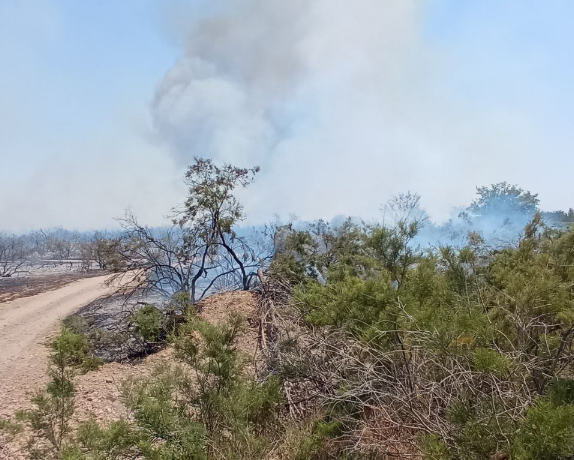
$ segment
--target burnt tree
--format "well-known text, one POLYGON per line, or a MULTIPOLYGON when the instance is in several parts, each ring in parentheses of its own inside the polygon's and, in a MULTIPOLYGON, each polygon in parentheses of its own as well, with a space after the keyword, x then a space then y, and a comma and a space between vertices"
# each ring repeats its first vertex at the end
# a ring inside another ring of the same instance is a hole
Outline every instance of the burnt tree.
POLYGON ((139 273, 137 280, 138 287, 168 296, 176 292, 188 292, 192 303, 199 301, 217 284, 224 284, 230 288, 250 289, 257 276, 257 269, 260 265, 261 255, 245 237, 237 234, 234 227, 245 219, 244 208, 234 194, 237 189, 247 187, 253 180, 259 168, 245 169, 226 164, 218 166, 208 159, 197 158, 187 171, 184 179, 188 189, 187 198, 181 207, 174 210, 172 225, 169 229, 154 229, 141 225, 131 213, 121 220, 126 234, 118 250, 125 262, 124 272, 139 273))

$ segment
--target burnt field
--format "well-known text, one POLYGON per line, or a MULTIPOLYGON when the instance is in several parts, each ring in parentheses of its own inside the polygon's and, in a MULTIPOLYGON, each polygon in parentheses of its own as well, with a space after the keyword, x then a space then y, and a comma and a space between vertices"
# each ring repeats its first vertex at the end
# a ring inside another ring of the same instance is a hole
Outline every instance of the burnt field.
POLYGON ((14 276, 10 277, 0 277, 0 303, 8 302, 18 298, 32 296, 44 292, 56 289, 75 281, 85 278, 102 275, 102 271, 98 270, 81 271, 78 265, 69 263, 61 264, 46 264, 27 267, 25 271, 21 272, 14 276))

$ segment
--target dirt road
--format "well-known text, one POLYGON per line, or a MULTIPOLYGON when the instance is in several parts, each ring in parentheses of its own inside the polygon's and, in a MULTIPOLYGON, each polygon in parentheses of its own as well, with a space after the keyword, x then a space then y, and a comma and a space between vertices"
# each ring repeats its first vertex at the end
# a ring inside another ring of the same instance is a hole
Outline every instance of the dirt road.
POLYGON ((60 320, 101 296, 113 293, 113 288, 104 286, 104 275, 77 281, 58 289, 0 304, 0 415, 10 415, 27 405, 29 395, 36 392, 46 379, 47 360, 48 350, 44 344, 58 329, 60 320))

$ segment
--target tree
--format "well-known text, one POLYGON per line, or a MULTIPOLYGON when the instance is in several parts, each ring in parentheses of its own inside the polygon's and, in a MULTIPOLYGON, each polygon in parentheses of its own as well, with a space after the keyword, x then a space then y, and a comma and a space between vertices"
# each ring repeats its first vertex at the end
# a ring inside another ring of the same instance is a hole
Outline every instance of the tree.
POLYGON ((245 218, 243 207, 233 193, 239 187, 247 187, 252 181, 259 168, 243 169, 226 164, 221 167, 215 165, 211 160, 196 158, 194 164, 189 167, 184 180, 189 187, 187 198, 182 208, 175 210, 172 227, 167 229, 152 229, 140 224, 132 213, 128 213, 122 223, 126 231, 120 251, 125 262, 125 271, 135 271, 140 273, 140 288, 158 292, 168 297, 177 292, 188 292, 192 303, 199 301, 222 279, 231 279, 231 284, 247 291, 251 286, 262 258, 271 256, 271 254, 259 255, 247 239, 237 234, 235 226, 245 218))
POLYGON ((500 182, 489 186, 477 187, 478 198, 473 201, 467 210, 471 216, 480 217, 496 214, 503 214, 508 217, 516 213, 534 215, 538 210, 538 206, 539 202, 538 195, 524 190, 516 185, 511 185, 506 182, 500 182))
POLYGON ((182 292, 189 292, 194 301, 202 299, 203 293, 197 296, 197 281, 193 278, 200 268, 198 264, 199 248, 185 244, 181 230, 176 226, 165 229, 152 229, 141 224, 133 214, 127 212, 126 217, 120 221, 125 230, 119 250, 122 258, 125 262, 124 272, 133 272, 137 273, 135 280, 137 287, 145 292, 156 292, 169 299, 173 293, 182 292))
POLYGON ((374 225, 367 241, 368 246, 372 248, 374 256, 391 275, 394 282, 400 287, 410 267, 416 263, 421 254, 420 248, 415 245, 413 240, 429 219, 427 213, 420 206, 420 195, 410 192, 398 194, 389 200, 382 209, 384 216, 388 216, 392 219, 388 225, 374 225))
POLYGON ((567 212, 559 210, 550 212, 543 212, 542 216, 545 222, 552 226, 560 228, 563 227, 567 227, 573 223, 574 223, 574 209, 570 208, 567 212))
POLYGON ((96 232, 91 241, 88 242, 88 246, 91 257, 96 263, 101 270, 111 270, 116 272, 120 270, 122 265, 121 255, 119 250, 121 242, 119 238, 111 238, 100 232, 96 232))
POLYGON ((193 278, 198 279, 205 273, 205 265, 208 259, 219 259, 225 266, 226 271, 230 273, 240 273, 242 289, 248 290, 256 274, 256 261, 245 238, 239 237, 233 227, 245 219, 244 208, 233 193, 237 188, 250 186, 260 167, 248 169, 225 164, 221 167, 216 166, 211 159, 195 158, 195 162, 188 169, 184 180, 188 187, 188 195, 183 208, 178 214, 175 220, 182 230, 186 248, 201 248, 199 269, 193 278))
POLYGON ((420 201, 421 195, 409 191, 392 197, 381 209, 385 221, 390 220, 390 222, 384 222, 391 226, 396 226, 402 223, 403 225, 410 226, 414 225, 418 231, 425 226, 429 220, 429 215, 421 206, 420 201))
POLYGON ((10 277, 22 271, 22 267, 25 265, 27 253, 25 246, 22 239, 15 236, 9 236, 0 234, 0 278, 5 277, 10 277))

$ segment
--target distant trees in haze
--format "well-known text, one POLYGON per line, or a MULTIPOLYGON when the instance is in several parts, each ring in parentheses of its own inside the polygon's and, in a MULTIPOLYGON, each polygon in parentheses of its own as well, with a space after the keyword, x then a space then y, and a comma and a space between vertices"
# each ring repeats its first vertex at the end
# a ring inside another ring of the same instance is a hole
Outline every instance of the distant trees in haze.
POLYGON ((117 250, 119 240, 117 236, 101 232, 78 232, 59 229, 41 230, 19 235, 0 234, 0 276, 7 277, 26 272, 30 265, 42 266, 49 264, 57 264, 70 263, 79 268, 90 269, 93 264, 100 269, 116 271, 119 267, 119 256, 117 250))
MULTIPOLYGON (((78 232, 61 229, 42 230, 19 236, 1 235, 0 240, 0 276, 8 277, 24 270, 23 260, 44 263, 72 261, 87 270, 93 268, 118 273, 139 269, 145 276, 146 288, 166 294, 186 290, 197 301, 216 286, 249 288, 253 285, 258 267, 273 256, 273 234, 260 238, 253 232, 240 229, 246 214, 235 192, 250 185, 258 173, 259 168, 241 168, 226 164, 220 166, 208 159, 196 158, 186 172, 184 179, 188 189, 185 201, 174 211, 170 224, 162 228, 150 228, 139 222, 136 216, 129 214, 120 222, 124 230, 113 232, 78 232)), ((381 237, 387 246, 380 245, 379 250, 391 257, 405 248, 463 244, 471 231, 493 246, 502 247, 516 243, 524 226, 540 210, 538 195, 506 182, 477 188, 477 198, 456 217, 443 224, 434 224, 420 204, 421 196, 411 192, 400 194, 388 202, 382 209, 382 224, 373 229, 373 238, 381 237), (386 233, 395 233, 396 238, 389 240, 386 233)), ((550 226, 565 227, 574 221, 574 209, 567 211, 541 212, 544 222, 550 226)), ((315 223, 315 231, 329 239, 319 223, 315 223)), ((326 241, 310 251, 321 252, 326 241)))
POLYGON ((10 277, 22 271, 25 263, 26 249, 23 238, 21 238, 0 234, 0 278, 10 277))
POLYGON ((567 212, 563 211, 549 211, 544 212, 540 210, 538 194, 534 194, 515 185, 508 184, 507 182, 501 182, 487 186, 477 187, 477 197, 465 211, 463 214, 468 219, 477 220, 497 217, 500 221, 508 223, 515 219, 520 221, 518 225, 522 225, 523 221, 531 219, 537 212, 540 212, 545 222, 550 225, 559 225, 563 224, 574 223, 574 209, 570 208, 567 212))
POLYGON ((509 216, 518 213, 532 215, 538 211, 539 200, 538 195, 524 190, 516 185, 512 185, 505 182, 501 182, 487 186, 477 187, 477 197, 467 209, 470 214, 477 217, 483 217, 497 213, 509 216))

